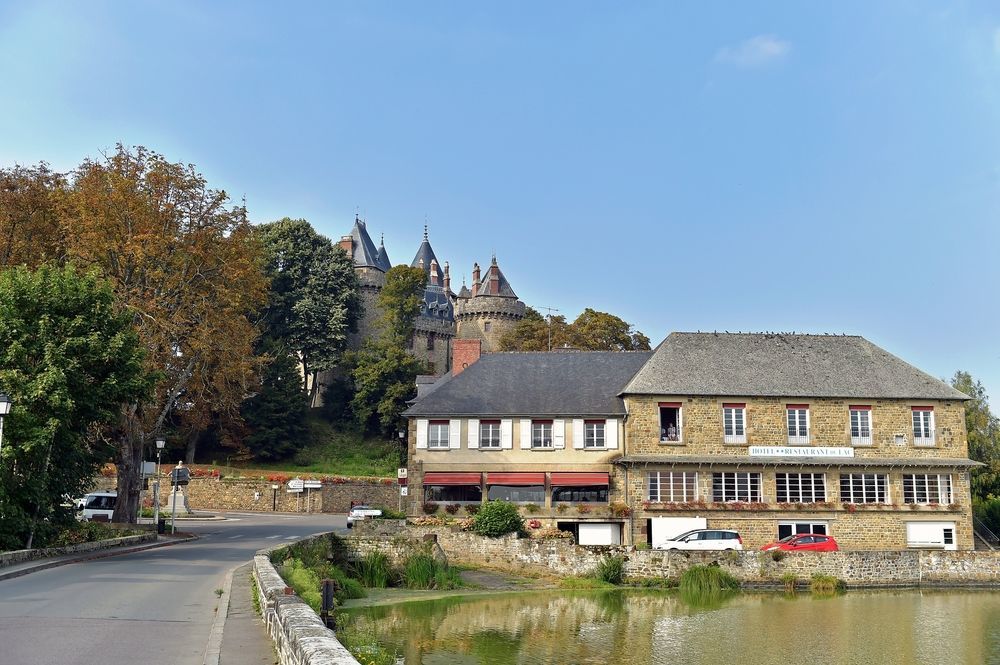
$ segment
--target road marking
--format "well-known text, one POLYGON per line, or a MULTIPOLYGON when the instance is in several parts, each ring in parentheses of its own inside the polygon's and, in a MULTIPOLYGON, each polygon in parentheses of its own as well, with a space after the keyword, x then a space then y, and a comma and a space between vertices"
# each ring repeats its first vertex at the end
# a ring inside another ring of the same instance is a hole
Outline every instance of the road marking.
POLYGON ((272 535, 274 536, 269 536, 265 538, 267 539, 275 539, 281 537, 278 535, 272 535))
POLYGON ((288 536, 285 536, 284 539, 289 540, 298 538, 298 536, 292 535, 288 536))
POLYGON ((229 539, 237 539, 242 537, 242 533, 238 535, 230 536, 229 539))

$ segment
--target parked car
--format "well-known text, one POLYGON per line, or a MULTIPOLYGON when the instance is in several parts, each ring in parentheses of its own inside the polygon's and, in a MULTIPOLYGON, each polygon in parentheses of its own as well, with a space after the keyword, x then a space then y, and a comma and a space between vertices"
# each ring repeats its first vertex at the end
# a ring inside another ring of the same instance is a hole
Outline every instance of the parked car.
POLYGON ((660 549, 675 550, 743 550, 741 538, 737 531, 718 529, 697 529, 686 532, 666 541, 660 549))
POLYGON ((797 534, 789 536, 768 544, 762 547, 762 551, 782 550, 783 551, 839 551, 839 546, 833 537, 823 534, 813 534, 797 534))
POLYGON ((117 500, 117 492, 113 491, 107 491, 105 492, 95 492, 89 493, 77 501, 78 520, 86 521, 111 521, 114 510, 117 500))
POLYGON ((363 520, 370 517, 377 517, 382 515, 382 511, 379 509, 374 509, 365 505, 359 505, 352 507, 347 517, 347 528, 352 528, 355 522, 363 520))

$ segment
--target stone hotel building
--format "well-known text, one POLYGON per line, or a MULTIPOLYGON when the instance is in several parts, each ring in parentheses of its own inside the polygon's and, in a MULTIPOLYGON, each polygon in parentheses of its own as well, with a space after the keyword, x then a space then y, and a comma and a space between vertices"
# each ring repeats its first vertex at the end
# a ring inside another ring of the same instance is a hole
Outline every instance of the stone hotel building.
POLYGON ((963 394, 858 336, 822 335, 673 333, 653 352, 480 353, 479 340, 455 340, 453 372, 421 386, 409 411, 409 513, 421 515, 424 502, 462 507, 494 498, 517 502, 532 526, 554 526, 574 533, 581 544, 661 544, 666 537, 697 527, 736 529, 749 549, 797 532, 834 535, 842 549, 974 548, 968 471, 977 464, 968 458, 963 394))

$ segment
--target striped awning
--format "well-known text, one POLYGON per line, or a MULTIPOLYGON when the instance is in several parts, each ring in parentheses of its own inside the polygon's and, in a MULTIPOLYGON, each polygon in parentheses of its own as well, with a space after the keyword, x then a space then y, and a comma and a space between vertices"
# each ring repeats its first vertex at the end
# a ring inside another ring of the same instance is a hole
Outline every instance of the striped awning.
POLYGON ((545 485, 545 476, 544 472, 489 472, 487 475, 487 485, 494 485, 525 486, 545 485))
POLYGON ((609 485, 609 474, 596 472, 555 472, 551 474, 551 485, 564 487, 569 486, 605 486, 609 485))
POLYGON ((474 486, 479 486, 481 483, 482 474, 478 472, 428 472, 424 474, 423 485, 474 486))

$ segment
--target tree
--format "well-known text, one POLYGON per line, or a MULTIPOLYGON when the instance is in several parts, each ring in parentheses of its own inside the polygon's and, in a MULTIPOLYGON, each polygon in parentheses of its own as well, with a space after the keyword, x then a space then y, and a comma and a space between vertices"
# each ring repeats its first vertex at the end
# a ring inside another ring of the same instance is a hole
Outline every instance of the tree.
POLYGON ((529 306, 523 319, 501 337, 500 344, 503 351, 539 351, 556 350, 568 347, 576 349, 621 351, 626 350, 650 350, 649 338, 640 332, 633 330, 630 324, 615 316, 588 308, 569 325, 564 316, 551 316, 546 318, 529 306))
POLYGON ((346 349, 348 333, 355 330, 360 305, 357 277, 351 260, 343 250, 315 231, 306 220, 285 219, 258 227, 255 231, 263 246, 266 258, 265 271, 270 279, 270 288, 263 317, 264 329, 263 335, 277 352, 294 352, 300 361, 302 376, 307 379, 303 385, 311 404, 315 401, 318 384, 318 373, 335 367, 346 349))
POLYGON ((302 397, 298 362, 287 353, 276 353, 264 371, 260 392, 245 403, 242 410, 244 422, 252 432, 244 441, 256 459, 265 460, 285 459, 301 449, 308 439, 309 430, 306 420, 308 407, 302 397))
POLYGON ((46 261, 58 258, 62 252, 62 230, 59 224, 61 197, 57 195, 65 191, 66 177, 52 172, 45 163, 32 168, 17 166, 11 169, 0 169, 0 267, 23 265, 34 267, 46 261))
POLYGON ((984 463, 986 467, 977 467, 971 471, 971 488, 974 501, 984 501, 991 497, 1000 497, 1000 420, 991 413, 985 388, 981 382, 974 380, 970 373, 963 371, 957 371, 951 381, 952 386, 972 398, 965 402, 965 414, 968 439, 969 455, 971 459, 984 463))
POLYGON ((378 303, 383 313, 381 319, 382 334, 376 338, 369 338, 357 355, 352 373, 355 389, 351 407, 357 421, 367 430, 390 434, 396 430, 407 401, 415 394, 415 378, 424 368, 423 363, 407 352, 407 345, 414 332, 426 279, 423 269, 396 265, 387 272, 385 286, 379 296, 378 303))
POLYGON ((149 395, 156 377, 143 367, 144 353, 128 312, 116 308, 111 288, 93 273, 81 274, 71 267, 44 266, 33 272, 22 267, 0 272, 0 388, 14 398, 14 409, 6 420, 0 464, 0 549, 33 545, 36 524, 54 525, 70 517, 59 509, 64 497, 83 495, 101 463, 107 459, 112 449, 101 435, 101 428, 119 420, 122 404, 139 402, 149 395))

